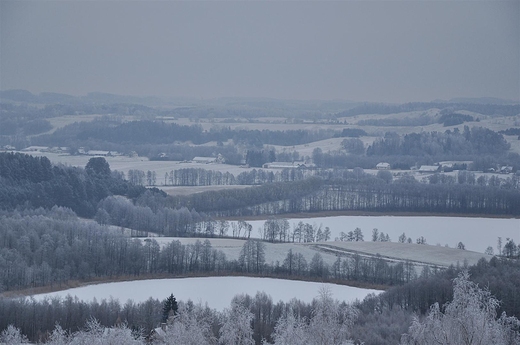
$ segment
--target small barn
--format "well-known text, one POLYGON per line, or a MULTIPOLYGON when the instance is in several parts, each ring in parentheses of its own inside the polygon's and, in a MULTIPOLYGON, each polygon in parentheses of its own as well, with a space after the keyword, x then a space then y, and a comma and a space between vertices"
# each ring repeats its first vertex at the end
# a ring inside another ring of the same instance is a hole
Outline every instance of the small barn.
POLYGON ((436 165, 421 165, 418 171, 421 173, 434 173, 439 171, 440 170, 440 166, 436 165))
POLYGON ((201 163, 206 164, 215 163, 217 162, 217 158, 215 157, 194 157, 192 161, 195 163, 201 163))

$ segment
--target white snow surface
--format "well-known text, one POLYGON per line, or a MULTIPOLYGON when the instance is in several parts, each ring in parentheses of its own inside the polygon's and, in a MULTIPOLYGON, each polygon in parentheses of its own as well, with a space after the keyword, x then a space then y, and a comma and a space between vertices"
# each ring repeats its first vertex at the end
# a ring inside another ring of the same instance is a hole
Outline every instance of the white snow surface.
POLYGON ((201 277, 195 278, 158 279, 111 283, 107 283, 92 285, 44 294, 34 295, 35 300, 42 300, 46 298, 58 297, 63 298, 68 295, 75 296, 80 300, 88 301, 114 298, 123 304, 130 299, 136 302, 143 302, 150 298, 162 300, 173 293, 177 300, 186 301, 190 299, 196 303, 208 304, 209 307, 221 311, 229 307, 233 296, 240 294, 246 294, 253 296, 258 292, 264 292, 271 296, 274 303, 281 301, 287 302, 294 298, 304 301, 308 303, 319 295, 320 289, 327 288, 332 294, 334 298, 348 303, 357 300, 361 300, 371 293, 377 294, 382 292, 378 290, 358 288, 328 283, 320 283, 267 278, 239 277, 201 277))
MULTIPOLYGON (((497 254, 497 238, 501 237, 504 245, 507 238, 512 238, 516 244, 520 242, 520 219, 462 217, 415 216, 335 216, 331 217, 297 218, 288 219, 292 230, 299 222, 322 225, 322 229, 329 227, 331 231, 331 240, 339 236, 342 231, 346 233, 358 227, 363 231, 365 241, 371 241, 372 229, 376 228, 381 232, 389 235, 392 242, 397 242, 399 236, 404 232, 407 237, 411 237, 414 243, 417 238, 423 236, 429 245, 447 245, 454 249, 459 241, 465 245, 466 249, 482 253, 491 245, 497 254)), ((259 229, 263 228, 265 220, 247 221, 253 226, 252 237, 260 237, 259 229)), ((285 218, 281 215, 276 218, 285 218)))

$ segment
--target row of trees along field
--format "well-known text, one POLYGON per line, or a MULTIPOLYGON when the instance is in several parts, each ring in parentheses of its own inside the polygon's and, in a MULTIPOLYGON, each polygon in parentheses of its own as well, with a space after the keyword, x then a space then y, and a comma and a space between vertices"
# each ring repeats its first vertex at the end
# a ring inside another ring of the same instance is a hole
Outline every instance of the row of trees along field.
POLYGON ((227 310, 219 312, 190 301, 177 302, 173 295, 163 301, 150 299, 141 303, 127 302, 123 305, 117 300, 85 302, 70 297, 37 301, 33 299, 0 299, 0 340, 14 345, 22 342, 22 334, 27 335, 30 340, 62 345, 91 342, 142 344, 146 341, 162 344, 249 344, 312 345, 319 344, 342 345, 349 339, 357 344, 375 345, 380 344, 463 344, 492 344, 515 345, 520 341, 520 305, 517 298, 520 287, 514 281, 520 279, 519 262, 494 258, 488 262, 484 260, 462 271, 454 268, 435 273, 424 271, 421 277, 402 286, 393 287, 378 295, 369 296, 363 301, 348 305, 338 302, 324 289, 311 304, 295 300, 275 303, 267 294, 258 292, 253 298, 247 295, 236 296, 227 310), (151 332, 166 319, 165 332, 151 332))
MULTIPOLYGON (((111 229, 94 223, 80 220, 68 209, 56 207, 48 211, 42 209, 3 214, 0 218, 0 292, 42 286, 61 286, 71 280, 87 280, 98 278, 131 277, 161 275, 194 275, 198 274, 219 275, 236 273, 342 282, 357 281, 362 283, 388 285, 402 284, 416 278, 416 267, 410 262, 393 264, 380 257, 368 258, 357 255, 340 257, 332 264, 325 262, 321 254, 317 252, 312 258, 306 257, 295 249, 288 250, 283 262, 270 262, 266 256, 265 242, 258 240, 246 240, 237 258, 229 258, 221 251, 214 249, 209 240, 197 241, 193 244, 183 245, 178 241, 173 241, 162 247, 153 238, 131 239, 121 234, 120 229, 111 229)), ((270 219, 265 224, 262 232, 265 239, 270 241, 287 240, 306 242, 330 239, 330 233, 327 227, 323 230, 302 222, 290 232, 283 220, 270 219)), ((251 226, 245 222, 238 222, 231 227, 235 236, 244 236, 251 231, 251 226)), ((363 235, 360 229, 356 229, 352 240, 362 240, 363 235)), ((517 249, 514 243, 510 257, 517 256, 517 249)))
POLYGON ((518 177, 511 178, 508 184, 503 186, 462 184, 420 183, 412 177, 404 177, 388 183, 383 179, 366 174, 361 171, 346 172, 345 178, 326 180, 316 177, 294 182, 266 184, 255 188, 248 188, 237 190, 227 190, 202 193, 186 196, 176 196, 167 200, 168 207, 177 207, 184 206, 219 217, 261 215, 341 210, 404 211, 450 213, 491 214, 518 214, 520 207, 520 197, 518 177))
POLYGON ((516 175, 502 177, 481 175, 477 178, 474 172, 460 169, 455 175, 441 173, 431 174, 419 181, 415 181, 412 175, 405 172, 396 178, 389 171, 381 170, 375 175, 365 173, 362 168, 357 167, 351 170, 342 168, 330 169, 305 169, 287 168, 274 172, 270 170, 256 169, 242 172, 236 176, 229 172, 224 172, 199 168, 185 168, 177 169, 166 172, 163 181, 157 178, 156 172, 149 170, 145 173, 141 170, 133 169, 129 170, 127 178, 130 183, 141 186, 153 186, 157 185, 170 186, 201 186, 224 185, 257 185, 276 182, 290 182, 303 180, 312 177, 319 177, 326 180, 342 179, 361 180, 365 183, 371 183, 376 184, 384 182, 389 183, 414 183, 418 182, 434 184, 446 184, 450 185, 459 184, 498 187, 505 189, 520 189, 520 177, 516 175))

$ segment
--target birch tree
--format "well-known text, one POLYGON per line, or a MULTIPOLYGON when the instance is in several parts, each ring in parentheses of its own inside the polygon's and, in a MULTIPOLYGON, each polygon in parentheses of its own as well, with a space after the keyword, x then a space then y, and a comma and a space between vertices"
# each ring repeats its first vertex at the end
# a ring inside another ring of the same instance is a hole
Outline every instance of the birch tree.
POLYGON ((254 345, 255 343, 253 339, 253 330, 251 326, 253 318, 253 314, 237 300, 233 300, 230 309, 226 309, 223 314, 223 321, 220 333, 219 343, 223 345, 254 345))
POLYGON ((436 344, 443 345, 473 345, 482 344, 511 345, 520 343, 520 321, 514 317, 507 317, 504 312, 498 319, 496 312, 500 302, 492 296, 489 291, 480 289, 477 284, 470 281, 468 272, 462 272, 454 281, 454 296, 452 302, 447 303, 443 312, 438 303, 433 304, 427 317, 422 323, 418 318, 414 319, 408 333, 402 336, 401 345, 432 345, 436 344))

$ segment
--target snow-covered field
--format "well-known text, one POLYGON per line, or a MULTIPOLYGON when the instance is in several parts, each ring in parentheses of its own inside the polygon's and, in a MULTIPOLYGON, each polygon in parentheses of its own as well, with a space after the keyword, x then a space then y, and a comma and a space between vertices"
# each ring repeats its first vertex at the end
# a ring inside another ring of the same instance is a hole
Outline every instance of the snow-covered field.
MULTIPOLYGON (((467 250, 483 253, 488 246, 492 246, 496 254, 497 238, 502 237, 503 244, 507 238, 512 238, 516 243, 520 243, 520 219, 483 218, 471 217, 446 217, 424 216, 335 216, 333 217, 293 218, 288 220, 292 228, 300 222, 322 225, 322 229, 329 227, 331 231, 331 240, 339 236, 342 231, 346 233, 358 227, 363 231, 365 241, 370 241, 373 228, 377 228, 381 232, 388 234, 393 242, 397 242, 398 238, 403 232, 415 242, 417 238, 422 236, 426 238, 427 244, 444 246, 446 244, 453 249, 459 242, 463 242, 467 250)), ((254 227, 251 236, 260 237, 259 229, 263 228, 265 220, 247 221, 254 227)))
POLYGON ((313 298, 317 297, 321 288, 328 288, 336 300, 352 302, 357 299, 361 300, 370 293, 380 293, 381 291, 369 289, 365 289, 326 283, 319 283, 267 278, 235 277, 205 277, 198 278, 161 279, 99 284, 33 296, 36 300, 41 300, 47 297, 64 297, 68 295, 76 296, 81 300, 88 301, 114 298, 119 300, 122 305, 130 299, 136 302, 143 302, 150 298, 162 300, 172 294, 179 300, 186 301, 190 299, 196 303, 200 302, 220 311, 229 307, 232 298, 238 294, 248 294, 253 296, 258 292, 264 292, 271 296, 274 303, 281 301, 287 302, 294 298, 307 302, 311 302, 313 298))
MULTIPOLYGON (((476 264, 482 258, 490 259, 488 255, 467 250, 462 250, 438 246, 411 244, 404 244, 392 242, 349 242, 330 241, 314 243, 265 243, 265 260, 267 264, 275 265, 277 261, 282 264, 290 249, 295 253, 301 253, 309 263, 318 251, 326 264, 332 265, 339 255, 343 257, 356 254, 366 257, 373 257, 379 254, 388 262, 397 262, 412 261, 417 267, 417 272, 420 273, 424 264, 438 266, 461 265, 466 262, 470 265, 476 264)), ((237 260, 246 239, 232 239, 210 238, 212 248, 223 251, 228 260, 237 260)), ((163 247, 172 241, 177 240, 185 245, 206 240, 201 238, 188 238, 154 237, 157 242, 163 247)))
MULTIPOLYGON (((129 170, 155 171, 157 176, 157 185, 159 186, 164 183, 164 179, 165 173, 174 170, 189 168, 198 168, 210 170, 219 171, 223 173, 228 172, 237 175, 245 171, 251 170, 254 168, 241 168, 240 166, 225 164, 211 164, 188 162, 190 163, 184 163, 176 161, 151 161, 146 157, 112 156, 114 157, 104 157, 110 166, 110 170, 117 170, 128 174, 129 170)), ((21 152, 36 156, 45 156, 53 163, 59 163, 71 166, 84 167, 93 156, 81 155, 72 156, 67 154, 61 154, 49 152, 42 152, 36 151, 34 152, 21 152)))
POLYGON ((465 263, 472 265, 476 264, 481 258, 489 259, 490 256, 472 251, 438 246, 388 242, 337 242, 321 242, 316 244, 316 248, 326 250, 332 253, 342 254, 347 253, 356 253, 362 256, 373 256, 377 254, 381 255, 382 257, 391 261, 409 261, 417 263, 425 263, 430 265, 441 266, 457 265, 457 263, 461 265, 465 263))

